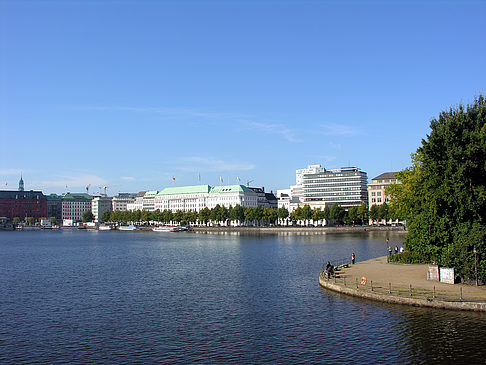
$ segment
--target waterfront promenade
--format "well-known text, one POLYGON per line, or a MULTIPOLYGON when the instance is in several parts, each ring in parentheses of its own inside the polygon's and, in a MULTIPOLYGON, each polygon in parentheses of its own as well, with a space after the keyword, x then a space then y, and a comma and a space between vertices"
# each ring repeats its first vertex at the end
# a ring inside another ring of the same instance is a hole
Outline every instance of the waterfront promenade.
POLYGON ((262 234, 266 233, 271 234, 279 233, 298 234, 314 234, 337 233, 353 233, 376 232, 390 232, 407 233, 403 226, 398 226, 394 227, 390 226, 368 226, 341 226, 333 227, 331 226, 319 227, 285 226, 271 227, 255 227, 233 226, 225 226, 217 227, 211 226, 207 227, 201 226, 197 226, 191 227, 191 230, 198 233, 236 232, 245 233, 255 233, 262 234))
POLYGON ((384 256, 341 268, 336 273, 336 277, 332 277, 328 280, 323 272, 319 277, 319 282, 322 287, 345 294, 384 302, 449 309, 463 310, 486 311, 486 287, 482 286, 477 287, 463 284, 449 284, 427 280, 428 265, 414 264, 401 264, 387 263, 386 255, 384 256))

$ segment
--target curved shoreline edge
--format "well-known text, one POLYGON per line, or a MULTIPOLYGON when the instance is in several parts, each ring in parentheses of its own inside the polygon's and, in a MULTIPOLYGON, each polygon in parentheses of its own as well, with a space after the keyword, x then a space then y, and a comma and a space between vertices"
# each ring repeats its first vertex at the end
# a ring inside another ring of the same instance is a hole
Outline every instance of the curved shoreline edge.
POLYGON ((427 307, 440 309, 459 310, 482 312, 486 312, 486 302, 469 302, 465 301, 461 302, 453 302, 437 300, 429 300, 417 298, 400 297, 395 295, 386 295, 373 293, 336 284, 333 283, 332 280, 326 280, 323 275, 319 275, 319 285, 326 289, 343 294, 366 299, 388 303, 407 305, 419 307, 427 307))

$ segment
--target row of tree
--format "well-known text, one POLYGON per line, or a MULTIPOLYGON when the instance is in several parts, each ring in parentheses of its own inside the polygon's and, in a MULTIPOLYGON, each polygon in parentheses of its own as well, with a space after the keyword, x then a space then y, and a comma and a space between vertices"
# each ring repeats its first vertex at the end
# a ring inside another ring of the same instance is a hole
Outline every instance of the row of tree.
MULTIPOLYGON (((156 211, 137 210, 133 211, 105 211, 100 218, 101 222, 136 223, 160 222, 167 224, 173 223, 184 224, 221 224, 226 225, 233 224, 258 225, 275 225, 282 224, 287 225, 291 222, 295 225, 322 224, 326 221, 331 221, 337 224, 362 224, 367 222, 369 216, 367 207, 364 203, 360 206, 352 207, 347 211, 337 203, 322 210, 318 208, 312 209, 308 204, 296 209, 290 214, 286 208, 279 209, 256 207, 243 207, 239 205, 228 208, 218 205, 211 209, 205 208, 199 211, 189 211, 185 212, 181 210, 174 212, 170 210, 156 211)), ((92 212, 86 212, 83 216, 83 221, 88 222, 94 219, 92 212)))

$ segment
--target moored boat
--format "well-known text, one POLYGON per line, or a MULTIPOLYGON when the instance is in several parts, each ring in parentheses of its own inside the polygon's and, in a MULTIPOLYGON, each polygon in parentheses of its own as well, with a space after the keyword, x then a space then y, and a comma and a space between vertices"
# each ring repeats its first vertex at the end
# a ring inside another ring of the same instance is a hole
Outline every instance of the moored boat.
POLYGON ((108 231, 113 229, 114 228, 110 225, 100 225, 98 228, 98 230, 103 231, 108 231))
POLYGON ((117 229, 121 231, 133 231, 137 229, 134 225, 130 225, 128 226, 118 226, 117 229))
POLYGON ((176 226, 157 226, 159 227, 154 227, 152 230, 155 232, 177 232, 181 230, 180 227, 176 226))

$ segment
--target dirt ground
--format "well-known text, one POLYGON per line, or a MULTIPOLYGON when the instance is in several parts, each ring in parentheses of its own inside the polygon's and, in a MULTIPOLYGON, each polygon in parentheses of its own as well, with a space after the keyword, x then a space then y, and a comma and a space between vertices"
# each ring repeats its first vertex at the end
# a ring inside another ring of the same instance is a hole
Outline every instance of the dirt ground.
POLYGON ((338 273, 338 277, 344 278, 350 286, 358 280, 358 285, 361 285, 361 279, 365 276, 368 286, 372 280, 374 285, 379 286, 388 287, 388 282, 393 286, 398 286, 406 288, 411 284, 415 288, 430 289, 431 291, 435 285, 436 290, 454 293, 459 293, 462 286, 463 295, 486 300, 486 286, 479 286, 479 287, 463 284, 448 284, 435 281, 428 281, 427 278, 428 265, 418 264, 401 264, 387 263, 386 256, 370 260, 356 263, 348 268, 344 268, 338 273))

